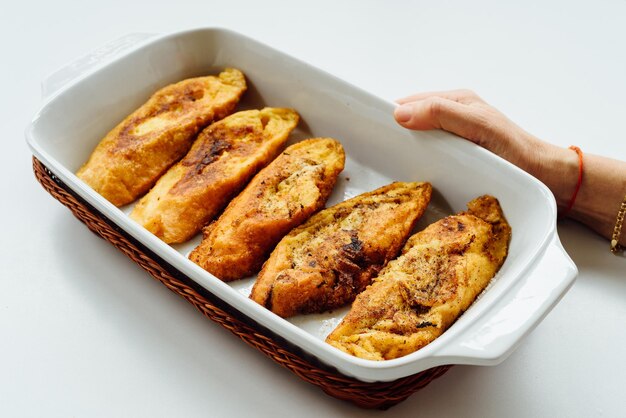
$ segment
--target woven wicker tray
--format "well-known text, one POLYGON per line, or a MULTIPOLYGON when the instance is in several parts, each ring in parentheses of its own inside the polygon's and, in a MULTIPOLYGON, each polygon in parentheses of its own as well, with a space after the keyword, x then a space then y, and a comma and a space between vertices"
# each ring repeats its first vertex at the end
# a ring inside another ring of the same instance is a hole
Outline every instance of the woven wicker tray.
POLYGON ((92 231, 112 244, 168 288, 192 304, 205 316, 221 325, 238 337, 302 379, 317 386, 332 397, 352 402, 359 407, 386 409, 404 400, 409 396, 446 372, 451 365, 435 367, 416 374, 390 382, 364 382, 345 376, 332 368, 322 364, 315 358, 305 353, 297 347, 230 307, 203 288, 192 281, 116 226, 103 215, 75 194, 37 159, 33 157, 33 168, 35 176, 45 190, 64 205, 92 231))

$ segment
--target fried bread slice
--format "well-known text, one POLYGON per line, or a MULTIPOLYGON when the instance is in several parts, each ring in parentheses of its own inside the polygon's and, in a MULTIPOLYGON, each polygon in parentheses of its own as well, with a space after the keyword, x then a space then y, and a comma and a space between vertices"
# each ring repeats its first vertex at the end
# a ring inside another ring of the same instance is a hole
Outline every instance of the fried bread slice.
POLYGON ((265 108, 261 110, 251 110, 239 112, 211 125, 200 133, 188 154, 163 175, 152 189, 135 206, 130 216, 148 230, 167 243, 178 243, 186 241, 201 231, 202 227, 209 223, 248 182, 253 175, 277 156, 292 130, 297 126, 299 116, 294 110, 278 108, 265 108))
POLYGON ((194 262, 224 281, 236 280, 257 273, 271 251, 285 234, 295 227, 299 225, 324 206, 345 163, 345 154, 340 143, 332 138, 314 138, 297 143, 289 147, 271 163, 257 174, 246 188, 228 206, 219 219, 205 227, 203 231, 204 237, 199 246, 192 251, 189 257, 194 262))
POLYGON ((328 343, 350 354, 364 359, 379 360, 398 358, 420 349, 442 334, 473 302, 494 276, 505 260, 511 235, 511 229, 504 216, 497 200, 490 196, 482 196, 468 203, 468 211, 444 218, 411 237, 396 260, 390 262, 368 288, 357 297, 350 311, 337 327, 327 338, 328 343))
POLYGON ((321 312, 339 307, 348 303, 369 284, 371 280, 389 260, 395 258, 414 225, 424 212, 431 195, 431 185, 427 183, 406 183, 396 182, 367 193, 360 195, 317 213, 282 239, 264 265, 252 290, 250 297, 280 316, 286 317, 301 313, 321 312))
POLYGON ((147 192, 162 174, 188 152, 198 132, 213 121, 221 119, 232 112, 246 88, 246 82, 243 74, 239 70, 228 68, 216 76, 192 78, 164 87, 155 93, 148 101, 126 118, 105 136, 95 149, 86 163, 78 170, 77 176, 117 207, 130 203, 147 192))

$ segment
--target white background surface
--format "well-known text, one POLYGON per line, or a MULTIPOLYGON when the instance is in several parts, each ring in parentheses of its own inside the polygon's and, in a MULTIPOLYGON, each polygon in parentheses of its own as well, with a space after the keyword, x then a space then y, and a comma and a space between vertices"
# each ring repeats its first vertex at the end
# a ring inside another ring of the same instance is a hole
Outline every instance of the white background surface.
MULTIPOLYGON (((62 0, 43 3, 14 2, 0 5, 1 84, 0 105, 3 138, 0 165, 2 184, 0 259, 0 416, 255 416, 382 416, 381 412, 360 410, 323 394, 319 389, 303 382, 198 313, 194 308, 151 278, 111 246, 91 233, 39 187, 31 173, 30 154, 23 139, 23 130, 41 102, 39 82, 57 68, 115 38, 131 32, 164 33, 197 26, 221 26, 237 30, 324 69, 383 98, 392 99, 418 91, 470 87, 535 135, 563 146, 578 144, 585 152, 603 154, 626 160, 626 135, 623 126, 626 115, 626 1, 586 2, 525 2, 515 5, 494 1, 463 2, 401 1, 317 2, 297 7, 291 2, 170 2, 166 3, 109 1, 95 4, 62 0)), ((617 417, 626 414, 626 259, 610 255, 606 241, 573 222, 561 222, 558 229, 564 245, 579 268, 580 276, 570 292, 508 360, 496 367, 458 366, 383 415, 390 417, 418 416, 517 417, 536 416, 617 417)))

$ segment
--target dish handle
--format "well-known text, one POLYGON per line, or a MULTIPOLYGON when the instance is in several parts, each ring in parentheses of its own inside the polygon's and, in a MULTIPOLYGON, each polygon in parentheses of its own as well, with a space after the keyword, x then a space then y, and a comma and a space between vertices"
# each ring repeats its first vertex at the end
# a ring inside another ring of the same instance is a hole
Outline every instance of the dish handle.
POLYGON ((573 283, 578 272, 575 265, 563 248, 557 234, 555 233, 543 256, 532 270, 522 277, 514 290, 495 305, 490 312, 456 339, 438 349, 434 355, 440 364, 459 364, 494 365, 503 361, 513 352, 524 336, 531 332, 556 304, 573 283))
POLYGON ((90 72, 95 68, 106 62, 110 61, 125 51, 136 45, 156 36, 156 34, 150 33, 131 33, 111 41, 92 51, 84 55, 77 58, 51 74, 44 79, 41 84, 41 93, 43 100, 51 96, 62 87, 84 74, 90 72))

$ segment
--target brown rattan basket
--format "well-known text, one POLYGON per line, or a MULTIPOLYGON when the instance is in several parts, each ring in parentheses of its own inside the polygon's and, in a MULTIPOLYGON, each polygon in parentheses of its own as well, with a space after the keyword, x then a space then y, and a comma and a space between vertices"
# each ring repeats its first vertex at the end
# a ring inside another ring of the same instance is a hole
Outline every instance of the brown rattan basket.
POLYGON ((302 379, 317 386, 332 397, 352 402, 359 407, 386 409, 404 400, 409 396, 446 372, 451 366, 440 366, 390 382, 363 382, 346 376, 317 360, 241 313, 235 310, 185 276, 119 228, 99 212, 74 193, 37 159, 33 157, 33 169, 36 177, 45 190, 64 205, 92 231, 112 244, 168 288, 192 304, 205 316, 218 323, 238 337, 302 379))

